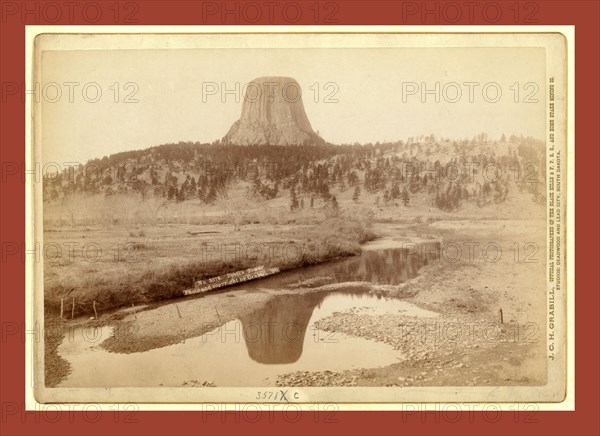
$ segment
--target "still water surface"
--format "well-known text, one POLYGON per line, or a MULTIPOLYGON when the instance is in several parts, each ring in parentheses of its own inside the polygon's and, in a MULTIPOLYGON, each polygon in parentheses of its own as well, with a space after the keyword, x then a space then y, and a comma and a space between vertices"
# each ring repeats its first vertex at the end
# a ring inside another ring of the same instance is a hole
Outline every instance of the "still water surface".
MULTIPOLYGON (((207 381, 220 386, 262 386, 273 385, 278 375, 296 371, 339 371, 348 369, 380 367, 394 363, 403 358, 399 352, 386 344, 340 333, 317 330, 313 323, 337 312, 352 310, 367 314, 399 313, 412 316, 431 317, 437 315, 399 299, 377 296, 355 288, 341 286, 334 291, 319 291, 298 294, 288 293, 275 296, 262 307, 245 316, 241 316, 208 333, 176 344, 139 353, 123 354, 108 352, 98 345, 112 334, 111 326, 93 334, 94 340, 83 329, 65 337, 57 352, 70 363, 71 372, 60 386, 71 387, 192 386, 207 381)), ((408 257, 400 250, 388 249, 367 251, 359 256, 286 273, 234 287, 231 292, 256 289, 280 290, 309 279, 327 277, 334 283, 362 281, 379 284, 398 284, 416 275, 419 268, 427 263, 422 257, 408 257)))

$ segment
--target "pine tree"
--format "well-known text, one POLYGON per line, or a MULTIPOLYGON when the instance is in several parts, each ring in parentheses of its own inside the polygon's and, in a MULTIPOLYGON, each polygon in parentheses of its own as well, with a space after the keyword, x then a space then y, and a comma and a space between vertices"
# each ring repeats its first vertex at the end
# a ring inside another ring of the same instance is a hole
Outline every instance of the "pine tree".
POLYGON ((172 200, 176 195, 176 191, 177 192, 175 187, 171 185, 172 186, 169 186, 167 193, 167 198, 168 200, 172 200))
POLYGON ((191 177, 188 191, 187 196, 193 196, 196 192, 197 190, 197 186, 196 181, 194 177, 191 177))
POLYGON ((353 186, 358 185, 359 181, 359 179, 357 175, 354 171, 350 172, 349 172, 347 177, 348 183, 348 185, 352 187, 353 186))
POLYGON ((390 194, 390 198, 394 200, 400 198, 401 193, 399 187, 397 183, 394 183, 391 190, 390 194))
POLYGON ((352 198, 354 202, 358 202, 359 197, 361 192, 360 191, 360 186, 358 185, 356 185, 352 198))
POLYGON ((386 189, 384 192, 383 196, 383 200, 385 205, 389 205, 388 204, 390 200, 390 194, 388 190, 386 189))
POLYGON ((326 183, 322 182, 319 187, 319 192, 324 201, 326 201, 330 198, 331 194, 330 195, 329 187, 326 183))
POLYGON ((299 204, 298 200, 294 186, 293 185, 290 189, 290 194, 291 198, 290 203, 290 210, 293 211, 294 211, 299 208, 299 204))
POLYGON ((186 197, 187 199, 187 194, 189 189, 190 183, 189 174, 186 178, 186 179, 182 185, 178 194, 178 201, 183 201, 186 197))
POLYGON ((205 185, 201 184, 200 185, 200 181, 197 186, 197 195, 199 199, 203 202, 207 201, 206 200, 206 189, 205 185))
POLYGON ((402 192, 402 201, 404 206, 408 206, 410 199, 409 194, 405 186, 402 192))
POLYGON ((215 185, 213 184, 211 184, 211 186, 206 196, 205 201, 207 204, 211 204, 215 202, 217 198, 217 194, 215 185))
POLYGON ((335 196, 333 196, 331 200, 331 204, 332 208, 334 211, 338 211, 339 209, 339 205, 335 196))
POLYGON ((177 203, 184 201, 185 197, 185 187, 183 184, 179 190, 176 190, 176 202, 179 202, 177 203))
POLYGON ((172 175, 171 175, 170 171, 167 171, 165 174, 164 181, 164 185, 167 186, 171 184, 172 175))
POLYGON ((262 190, 262 183, 260 179, 259 178, 255 178, 252 183, 252 192, 256 195, 260 194, 262 190))

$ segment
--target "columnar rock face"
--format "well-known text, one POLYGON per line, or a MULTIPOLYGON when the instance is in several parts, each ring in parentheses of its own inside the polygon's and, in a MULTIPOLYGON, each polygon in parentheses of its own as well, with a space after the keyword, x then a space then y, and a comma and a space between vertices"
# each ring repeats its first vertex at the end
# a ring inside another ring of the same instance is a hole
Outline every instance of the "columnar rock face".
POLYGON ((245 145, 298 145, 324 142, 313 130, 304 109, 300 86, 295 79, 287 77, 261 77, 252 81, 247 85, 240 119, 234 123, 222 141, 226 144, 245 145))

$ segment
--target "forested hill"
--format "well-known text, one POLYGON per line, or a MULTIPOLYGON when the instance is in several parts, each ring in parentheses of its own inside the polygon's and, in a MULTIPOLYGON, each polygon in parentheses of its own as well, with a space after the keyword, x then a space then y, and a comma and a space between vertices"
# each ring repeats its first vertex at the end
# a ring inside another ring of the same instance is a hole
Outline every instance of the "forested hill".
POLYGON ((431 198, 431 203, 441 209, 452 210, 469 201, 481 206, 493 202, 502 202, 512 188, 530 195, 532 199, 540 202, 545 199, 545 149, 542 140, 513 136, 492 142, 484 133, 472 139, 457 141, 426 136, 388 143, 341 145, 284 146, 268 145, 242 146, 185 142, 120 153, 91 161, 76 168, 65 169, 59 174, 48 173, 44 178, 44 202, 63 201, 74 195, 103 195, 128 194, 145 198, 152 196, 175 202, 195 201, 201 204, 210 204, 227 197, 232 188, 244 186, 249 197, 259 202, 285 196, 291 198, 290 208, 301 207, 293 199, 298 197, 330 201, 339 193, 352 190, 352 199, 356 201, 363 195, 375 194, 381 203, 398 202, 407 203, 414 194, 424 193, 431 198))

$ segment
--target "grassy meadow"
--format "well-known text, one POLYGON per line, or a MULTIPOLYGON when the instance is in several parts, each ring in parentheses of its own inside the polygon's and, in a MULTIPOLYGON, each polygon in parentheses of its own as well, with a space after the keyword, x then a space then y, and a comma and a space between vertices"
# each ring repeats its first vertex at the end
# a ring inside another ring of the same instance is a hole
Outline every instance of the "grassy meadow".
POLYGON ((75 299, 75 315, 93 315, 93 301, 99 311, 181 296, 183 290, 191 288, 194 281, 258 266, 275 267, 283 270, 305 266, 360 253, 360 244, 374 238, 368 214, 357 210, 332 210, 322 207, 305 209, 293 212, 283 207, 258 207, 234 211, 227 205, 220 204, 210 207, 185 203, 162 206, 156 216, 145 201, 124 195, 117 198, 81 198, 79 206, 72 204, 67 207, 49 206, 45 210, 43 263, 46 313, 51 316, 59 315, 61 299, 65 300, 66 312, 70 312, 73 299, 75 299))

